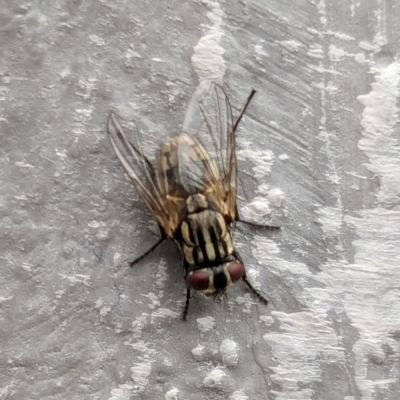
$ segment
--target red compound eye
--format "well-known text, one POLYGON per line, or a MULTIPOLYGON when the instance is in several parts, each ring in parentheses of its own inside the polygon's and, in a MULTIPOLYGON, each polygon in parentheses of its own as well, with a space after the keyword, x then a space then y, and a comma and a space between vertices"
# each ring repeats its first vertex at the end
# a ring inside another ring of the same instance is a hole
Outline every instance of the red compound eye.
POLYGON ((208 272, 200 270, 198 271, 194 271, 193 274, 189 275, 187 279, 189 286, 195 290, 205 290, 208 288, 209 284, 209 277, 208 272))
POLYGON ((233 263, 229 265, 227 269, 231 279, 232 283, 234 283, 241 279, 243 277, 245 270, 243 264, 239 262, 233 262, 233 263))

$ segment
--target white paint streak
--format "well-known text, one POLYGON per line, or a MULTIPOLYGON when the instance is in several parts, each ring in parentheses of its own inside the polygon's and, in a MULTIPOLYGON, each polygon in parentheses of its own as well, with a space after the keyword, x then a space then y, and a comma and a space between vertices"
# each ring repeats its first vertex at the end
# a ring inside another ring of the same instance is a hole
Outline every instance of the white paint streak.
POLYGON ((156 323, 156 319, 161 318, 172 318, 174 319, 179 318, 179 313, 173 310, 161 307, 161 300, 164 296, 165 285, 168 280, 167 268, 165 259, 161 259, 156 272, 155 277, 155 286, 156 292, 151 292, 147 294, 140 295, 147 298, 151 301, 148 305, 149 309, 156 310, 151 313, 151 318, 150 323, 152 324, 156 323))
POLYGON ((355 16, 355 12, 356 8, 359 8, 360 6, 360 1, 358 0, 350 0, 350 5, 351 17, 354 17, 355 16))
POLYGON ((136 51, 132 49, 128 49, 126 52, 125 56, 125 60, 124 63, 126 67, 135 68, 135 67, 137 64, 137 59, 141 59, 142 58, 141 54, 136 51))
POLYGON ((256 163, 256 166, 252 168, 256 179, 265 179, 270 173, 273 162, 274 156, 272 150, 263 150, 261 151, 254 148, 250 148, 250 144, 246 143, 247 147, 243 149, 237 151, 237 157, 239 161, 250 161, 256 163))
POLYGON ((375 46, 372 44, 368 42, 362 41, 360 41, 358 45, 361 49, 368 51, 372 51, 375 50, 375 46))
POLYGON ((259 317, 260 321, 261 321, 268 327, 272 326, 274 322, 273 318, 269 316, 261 316, 259 317))
POLYGON ((279 44, 283 47, 292 52, 297 52, 301 47, 305 47, 304 46, 303 44, 292 39, 293 40, 278 41, 279 44))
POLYGON ((134 350, 141 353, 141 357, 145 357, 146 359, 154 356, 158 353, 156 349, 154 349, 153 344, 138 340, 133 342, 124 341, 124 345, 130 347, 134 350))
POLYGON ((91 282, 90 283, 91 279, 89 275, 79 274, 71 275, 67 275, 59 273, 59 276, 66 279, 73 285, 81 283, 85 285, 86 286, 90 286, 91 282))
POLYGON ((380 177, 380 189, 377 195, 378 206, 374 209, 362 210, 360 218, 347 217, 347 221, 355 226, 358 238, 353 244, 356 250, 355 263, 347 267, 342 276, 347 285, 344 298, 345 309, 359 333, 359 339, 353 348, 356 357, 355 370, 356 381, 363 398, 373 398, 394 382, 399 380, 399 368, 390 368, 386 374, 380 375, 378 380, 374 378, 372 361, 379 364, 390 363, 387 351, 399 354, 400 348, 398 341, 391 334, 400 331, 400 271, 400 254, 397 247, 400 242, 400 212, 398 211, 400 190, 400 156, 399 137, 397 129, 400 74, 400 63, 395 62, 384 68, 371 70, 375 75, 376 82, 372 84, 372 91, 367 95, 359 96, 358 100, 365 106, 362 116, 363 137, 359 142, 359 148, 365 152, 370 162, 365 166, 380 177))
POLYGON ((307 53, 308 55, 309 56, 313 58, 322 59, 324 58, 324 54, 322 46, 321 46, 318 44, 313 44, 309 46, 309 49, 307 53))
POLYGON ((329 57, 332 62, 340 62, 347 54, 344 49, 341 48, 336 46, 333 44, 332 43, 329 47, 329 57))
POLYGON ((354 55, 354 60, 360 64, 365 64, 366 62, 366 61, 365 57, 363 53, 358 53, 354 55))
POLYGON ((32 272, 34 265, 24 262, 22 264, 22 268, 27 272, 32 272))
POLYGON ((215 321, 213 317, 209 316, 208 317, 200 318, 197 319, 198 329, 203 333, 213 329, 215 325, 215 321))
POLYGON ((137 385, 137 389, 140 393, 144 392, 149 382, 148 377, 150 376, 151 370, 151 363, 149 362, 144 362, 140 364, 139 363, 132 367, 131 368, 131 373, 132 371, 131 377, 136 384, 137 385))
POLYGON ((237 344, 233 341, 229 339, 224 339, 220 346, 220 350, 224 364, 230 367, 237 366, 238 362, 238 359, 237 344))
POLYGON ((149 299, 150 300, 150 304, 149 302, 148 306, 151 309, 155 309, 155 308, 160 306, 159 297, 154 293, 151 292, 147 294, 141 294, 141 296, 149 299))
POLYGON ((336 238, 341 227, 343 221, 342 210, 338 208, 330 207, 323 207, 314 211, 319 217, 317 221, 321 224, 322 229, 326 237, 332 238, 336 238))
POLYGON ((132 322, 132 336, 137 339, 141 337, 143 329, 145 326, 145 324, 139 319, 138 319, 132 322))
POLYGON ((249 399, 247 395, 242 391, 236 391, 227 399, 232 400, 247 400, 249 399))
POLYGON ((102 38, 97 35, 93 34, 88 36, 89 40, 100 47, 106 47, 107 45, 103 38, 102 38))
POLYGON ((14 297, 15 296, 5 297, 0 295, 0 304, 1 304, 13 299, 14 297))
POLYGON ((227 383, 227 377, 225 371, 218 367, 214 369, 204 378, 203 383, 203 385, 208 388, 226 389, 227 383))
POLYGON ((223 57, 222 57, 225 51, 221 45, 220 45, 223 34, 222 28, 224 15, 217 1, 203 0, 202 3, 206 5, 210 10, 207 14, 207 16, 213 25, 211 26, 206 35, 202 37, 198 43, 194 48, 194 53, 191 59, 193 66, 200 81, 209 80, 222 84, 226 70, 226 66, 223 57))
POLYGON ((22 168, 32 168, 30 169, 36 168, 33 165, 26 163, 22 161, 18 161, 20 162, 16 162, 15 165, 22 168))
POLYGON ((364 41, 360 41, 358 45, 362 49, 373 53, 377 53, 381 50, 383 46, 387 45, 388 41, 387 35, 386 12, 387 14, 386 5, 386 0, 376 0, 376 7, 373 11, 374 23, 373 27, 375 31, 375 34, 373 38, 372 43, 364 41))
POLYGON ((268 58, 269 55, 265 51, 262 45, 258 44, 259 45, 254 45, 254 52, 255 60, 260 63, 265 62, 265 59, 268 58))
POLYGON ((363 130, 362 134, 363 136, 358 145, 368 156, 370 163, 366 165, 367 168, 380 176, 380 190, 378 194, 378 202, 385 206, 389 207, 399 203, 400 183, 400 158, 399 135, 394 133, 395 126, 398 122, 398 112, 397 103, 399 96, 400 70, 400 63, 395 62, 386 68, 378 70, 373 70, 375 73, 376 82, 371 85, 373 90, 369 94, 358 97, 359 102, 365 106, 361 123, 363 130))
MULTIPOLYGON (((290 276, 307 289, 299 296, 298 301, 308 306, 308 311, 289 314, 278 312, 272 312, 272 316, 280 322, 280 333, 267 333, 262 337, 270 347, 277 365, 271 367, 273 372, 269 378, 283 389, 278 392, 274 392, 277 400, 308 399, 316 395, 311 388, 314 383, 323 380, 321 362, 326 365, 331 363, 335 368, 339 365, 345 369, 345 352, 327 314, 332 308, 332 294, 329 289, 313 288, 316 277, 309 270, 305 264, 298 262, 288 262, 280 257, 278 247, 275 242, 264 237, 256 237, 253 253, 254 257, 263 268, 267 268, 277 276, 290 276)), ((264 318, 261 320, 268 324, 272 324, 273 320, 264 318)))
POLYGON ((204 360, 205 352, 205 347, 203 346, 199 346, 195 348, 194 347, 191 352, 196 361, 202 361, 204 360))
POLYGON ((120 265, 121 263, 121 253, 120 253, 117 251, 116 251, 113 256, 113 266, 116 267, 120 265))
POLYGON ((132 395, 133 386, 132 386, 128 384, 122 384, 116 389, 112 389, 111 392, 111 397, 107 400, 130 400, 132 395))
POLYGON ((279 160, 284 161, 290 158, 289 157, 287 154, 283 153, 279 155, 278 158, 279 160))
POLYGON ((297 262, 289 262, 278 256, 279 252, 279 249, 276 242, 261 236, 254 236, 254 246, 252 249, 252 253, 258 264, 263 268, 267 268, 279 277, 284 272, 290 272, 295 275, 300 275, 304 277, 311 277, 313 276, 305 264, 297 262))
POLYGON ((326 1, 324 0, 319 0, 319 3, 317 3, 317 7, 320 17, 320 21, 323 26, 324 28, 327 22, 326 9, 326 1))
MULTIPOLYGON (((358 338, 352 349, 354 356, 354 374, 356 385, 362 399, 369 399, 391 393, 394 383, 400 379, 396 361, 389 354, 399 354, 400 348, 396 335, 400 330, 400 260, 398 245, 400 241, 400 214, 399 207, 400 185, 400 153, 398 129, 398 103, 400 96, 400 63, 394 62, 386 67, 372 70, 376 77, 371 92, 357 99, 365 106, 362 116, 361 124, 363 129, 359 147, 368 157, 369 163, 365 166, 380 179, 376 208, 359 210, 359 218, 343 215, 343 206, 321 208, 317 211, 324 238, 332 240, 336 238, 339 248, 344 223, 354 227, 358 239, 352 243, 356 251, 353 264, 348 264, 344 258, 338 260, 337 254, 341 254, 340 248, 326 263, 320 266, 321 271, 315 278, 324 285, 322 289, 313 287, 305 291, 304 298, 312 312, 313 320, 318 314, 320 322, 326 320, 320 328, 330 342, 339 366, 344 361, 340 355, 342 351, 335 334, 331 333, 326 312, 334 310, 339 320, 342 312, 346 312, 346 317, 357 331, 358 338), (385 372, 377 372, 377 365, 386 364, 385 372)), ((312 321, 309 326, 308 337, 314 332, 312 321)), ((322 336, 317 346, 321 350, 322 336)), ((275 338, 267 335, 264 339, 271 340, 275 338)), ((328 341, 322 350, 327 351, 328 341)), ((309 342, 317 342, 309 337, 309 342)), ((272 345, 276 352, 276 343, 272 345)), ((279 262, 272 262, 279 266, 279 262)))
POLYGON ((336 32, 329 30, 327 30, 324 34, 328 36, 332 36, 336 38, 346 42, 353 41, 355 40, 355 38, 346 34, 340 32, 336 32))
POLYGON ((158 318, 170 318, 177 319, 180 317, 180 313, 174 311, 169 309, 163 308, 159 308, 159 309, 151 314, 151 323, 153 324, 157 321, 154 321, 158 318))
POLYGON ((271 347, 274 356, 278 363, 277 367, 271 366, 274 373, 269 376, 273 382, 281 386, 284 390, 278 393, 276 399, 302 399, 313 397, 314 391, 310 389, 304 388, 322 379, 320 364, 323 358, 325 364, 331 363, 335 365, 344 363, 344 350, 340 345, 336 333, 327 323, 325 314, 315 309, 309 312, 301 312, 290 314, 275 312, 271 313, 281 322, 280 329, 283 333, 267 333, 262 337, 271 347))
POLYGON ((377 5, 374 11, 375 21, 374 28, 375 26, 375 35, 372 43, 376 46, 376 51, 378 51, 387 44, 387 36, 386 13, 386 0, 377 0, 377 5))
POLYGON ((276 189, 271 189, 267 194, 267 201, 268 199, 270 205, 274 207, 278 208, 282 207, 285 197, 283 193, 279 188, 274 188, 276 189))
POLYGON ((155 276, 156 280, 156 287, 160 290, 158 294, 159 298, 161 298, 164 294, 165 283, 168 281, 167 265, 167 261, 163 258, 160 262, 157 269, 157 272, 155 276))
POLYGON ((174 388, 165 393, 165 400, 178 400, 179 398, 178 393, 179 395, 179 390, 176 388, 174 388))
POLYGON ((270 215, 270 210, 268 201, 263 197, 256 197, 249 203, 245 206, 241 208, 240 213, 244 220, 251 220, 261 222, 265 217, 270 215))

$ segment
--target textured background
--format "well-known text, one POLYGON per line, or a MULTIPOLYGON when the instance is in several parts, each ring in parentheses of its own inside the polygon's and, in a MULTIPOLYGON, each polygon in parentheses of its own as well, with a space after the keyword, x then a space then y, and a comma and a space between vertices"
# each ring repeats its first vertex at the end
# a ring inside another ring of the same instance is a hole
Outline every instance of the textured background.
POLYGON ((0 12, 0 224, 0 399, 168 399, 328 399, 399 399, 400 386, 400 146, 399 142, 400 4, 395 0, 334 1, 282 0, 132 2, 128 0, 29 0, 3 2, 0 12), (237 113, 253 86, 258 92, 238 132, 238 153, 241 187, 239 206, 243 215, 265 222, 271 219, 285 227, 281 234, 242 229, 234 237, 254 283, 272 300, 268 307, 259 304, 242 284, 234 285, 229 302, 217 303, 195 294, 186 323, 179 320, 185 297, 179 253, 168 242, 132 270, 126 264, 156 240, 155 227, 123 172, 106 137, 105 123, 110 109, 137 120, 142 132, 149 137, 179 132, 187 103, 200 79, 211 78, 223 84, 237 113))

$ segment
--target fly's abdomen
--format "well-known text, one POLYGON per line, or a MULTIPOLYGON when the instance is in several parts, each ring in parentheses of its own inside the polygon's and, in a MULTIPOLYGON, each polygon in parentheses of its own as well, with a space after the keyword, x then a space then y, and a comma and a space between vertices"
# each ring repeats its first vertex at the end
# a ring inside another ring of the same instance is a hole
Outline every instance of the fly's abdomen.
POLYGON ((215 163, 202 145, 183 133, 182 135, 171 138, 162 144, 157 160, 157 180, 162 192, 172 196, 180 195, 186 198, 189 195, 194 195, 197 193, 205 192, 210 185, 209 176, 205 176, 205 173, 211 173, 216 182, 220 182, 219 172, 215 163))
POLYGON ((178 235, 181 249, 186 261, 189 265, 204 266, 215 261, 224 259, 233 252, 231 236, 223 216, 219 213, 209 209, 195 213, 189 214, 181 224, 178 235))

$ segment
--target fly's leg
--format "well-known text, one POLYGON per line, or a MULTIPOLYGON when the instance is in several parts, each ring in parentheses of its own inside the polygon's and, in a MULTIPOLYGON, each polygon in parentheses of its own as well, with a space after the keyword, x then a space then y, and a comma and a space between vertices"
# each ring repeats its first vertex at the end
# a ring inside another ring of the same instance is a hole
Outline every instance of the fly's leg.
POLYGON ((236 221, 244 224, 258 228, 269 230, 280 230, 282 229, 281 226, 275 225, 271 225, 256 223, 249 221, 242 220, 240 219, 236 219, 236 221))
POLYGON ((268 300, 263 296, 262 296, 260 292, 252 286, 252 285, 248 280, 246 275, 245 274, 242 278, 243 280, 253 293, 254 294, 255 294, 262 303, 266 305, 268 304, 268 300))
MULTIPOLYGON (((250 289, 258 298, 263 304, 267 305, 269 301, 248 281, 246 271, 244 268, 244 273, 242 277, 243 280, 250 289)), ((243 264, 243 268, 244 266, 243 261, 240 255, 235 251, 234 251, 232 255, 239 261, 243 264)))
POLYGON ((190 299, 190 288, 187 288, 186 298, 186 302, 184 310, 182 316, 182 320, 186 320, 190 299))
POLYGON ((253 97, 256 92, 255 88, 254 90, 253 88, 249 96, 236 121, 233 127, 233 132, 235 132, 240 122, 240 121, 244 114, 253 97))
POLYGON ((143 259, 159 246, 166 238, 166 237, 164 234, 152 247, 140 256, 129 263, 130 265, 130 267, 132 267, 143 259))
MULTIPOLYGON (((237 208, 236 209, 236 221, 239 222, 255 227, 270 230, 278 230, 282 228, 280 226, 261 224, 243 220, 240 219, 237 208)), ((237 119, 235 123, 233 128, 233 132, 235 132, 242 118, 256 91, 257 90, 253 89, 252 90, 248 98, 237 119)))

